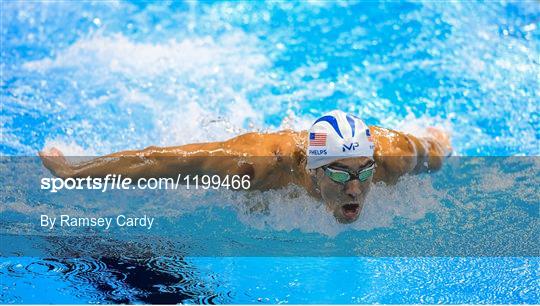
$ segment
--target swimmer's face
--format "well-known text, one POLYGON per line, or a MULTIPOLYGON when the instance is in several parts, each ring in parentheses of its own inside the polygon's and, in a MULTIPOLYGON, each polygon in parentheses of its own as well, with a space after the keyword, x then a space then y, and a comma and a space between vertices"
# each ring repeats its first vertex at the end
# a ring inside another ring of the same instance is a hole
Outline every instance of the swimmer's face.
MULTIPOLYGON (((325 203, 327 208, 335 217, 341 223, 351 223, 357 220, 362 209, 367 195, 370 189, 372 180, 372 175, 363 181, 357 179, 353 179, 343 183, 337 182, 333 180, 325 173, 325 169, 322 167, 315 170, 315 179, 318 183, 321 195, 325 203)), ((331 170, 346 171, 355 174, 373 164, 372 160, 366 157, 360 157, 356 158, 350 158, 338 160, 326 166, 331 170)))

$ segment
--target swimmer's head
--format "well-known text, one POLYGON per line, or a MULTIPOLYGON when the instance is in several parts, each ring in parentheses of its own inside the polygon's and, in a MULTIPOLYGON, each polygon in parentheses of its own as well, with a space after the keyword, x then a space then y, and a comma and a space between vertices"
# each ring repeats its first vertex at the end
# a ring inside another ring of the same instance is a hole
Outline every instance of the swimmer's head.
POLYGON ((309 131, 307 158, 307 167, 321 196, 326 204, 327 209, 332 212, 338 221, 344 223, 350 223, 357 220, 362 209, 367 195, 370 189, 374 168, 373 154, 374 146, 368 126, 359 118, 340 111, 333 111, 316 120, 309 131))

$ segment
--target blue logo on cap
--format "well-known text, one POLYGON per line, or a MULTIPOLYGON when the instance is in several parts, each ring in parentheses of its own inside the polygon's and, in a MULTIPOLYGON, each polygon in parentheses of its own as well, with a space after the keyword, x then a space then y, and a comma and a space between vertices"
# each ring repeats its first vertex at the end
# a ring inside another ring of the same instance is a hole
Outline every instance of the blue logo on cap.
MULTIPOLYGON (((339 126, 337 120, 334 116, 328 115, 320 118, 315 121, 314 124, 315 124, 319 122, 324 122, 322 121, 329 123, 335 131, 339 136, 339 137, 343 139, 344 138, 339 128, 339 126)), ((355 133, 355 119, 353 119, 358 117, 351 116, 347 114, 346 117, 347 121, 351 128, 352 133, 352 137, 354 137, 355 133)))

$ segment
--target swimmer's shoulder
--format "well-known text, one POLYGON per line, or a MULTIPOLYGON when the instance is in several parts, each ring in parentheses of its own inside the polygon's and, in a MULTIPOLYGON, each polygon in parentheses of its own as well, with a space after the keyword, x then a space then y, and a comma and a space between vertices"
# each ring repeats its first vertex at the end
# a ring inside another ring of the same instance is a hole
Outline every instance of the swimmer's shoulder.
POLYGON ((398 178, 407 173, 411 172, 416 164, 416 146, 413 138, 408 134, 399 131, 375 126, 369 126, 370 130, 372 134, 375 147, 374 153, 374 157, 377 167, 374 178, 375 182, 381 181, 392 184, 396 183, 398 178))
POLYGON ((269 141, 272 143, 274 156, 276 156, 274 165, 275 169, 279 169, 282 174, 280 180, 286 184, 293 183, 300 186, 304 186, 308 190, 310 190, 312 182, 306 170, 308 138, 308 131, 296 131, 288 129, 272 133, 268 136, 273 140, 269 141))
POLYGON ((225 147, 238 152, 242 152, 242 156, 251 159, 253 176, 256 180, 252 183, 260 190, 284 187, 291 183, 296 183, 304 180, 305 172, 305 148, 303 148, 303 139, 307 134, 290 130, 282 130, 275 132, 252 132, 243 134, 228 140, 224 144, 225 147))
POLYGON ((375 126, 370 126, 370 131, 373 136, 373 140, 375 147, 374 153, 375 157, 380 156, 407 156, 416 155, 416 151, 415 144, 412 138, 408 134, 398 131, 386 128, 375 126))
POLYGON ((293 130, 288 129, 274 132, 251 132, 240 135, 230 139, 226 143, 229 145, 250 148, 248 151, 255 151, 260 153, 260 156, 275 155, 291 155, 300 150, 305 151, 307 132, 303 131, 298 132, 293 130))
POLYGON ((279 168, 290 168, 296 172, 300 171, 302 173, 305 168, 307 158, 306 154, 307 144, 307 131, 296 131, 289 129, 267 133, 261 133, 252 137, 258 137, 260 144, 267 156, 271 156, 275 157, 275 165, 279 168))
POLYGON ((273 134, 273 145, 275 149, 279 150, 280 155, 290 157, 293 164, 297 167, 304 168, 305 166, 307 156, 306 154, 308 138, 308 131, 283 130, 273 134))

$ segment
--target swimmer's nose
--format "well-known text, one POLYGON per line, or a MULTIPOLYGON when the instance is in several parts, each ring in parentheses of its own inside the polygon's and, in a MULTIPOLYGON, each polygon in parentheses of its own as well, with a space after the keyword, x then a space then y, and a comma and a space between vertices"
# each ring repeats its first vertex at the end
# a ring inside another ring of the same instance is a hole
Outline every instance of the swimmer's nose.
POLYGON ((356 200, 361 193, 360 182, 356 180, 355 180, 348 182, 345 186, 345 192, 352 200, 356 200))

